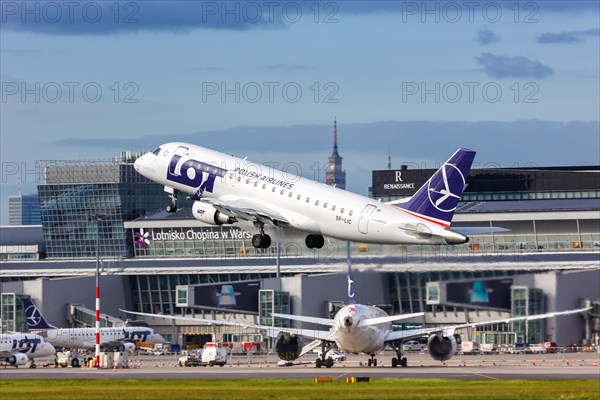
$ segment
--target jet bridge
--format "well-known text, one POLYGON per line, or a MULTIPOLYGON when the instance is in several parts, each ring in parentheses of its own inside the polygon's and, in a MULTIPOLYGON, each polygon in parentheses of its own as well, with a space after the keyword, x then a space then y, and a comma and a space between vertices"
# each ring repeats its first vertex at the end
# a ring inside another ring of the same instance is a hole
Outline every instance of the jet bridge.
MULTIPOLYGON (((95 327, 95 310, 90 309, 78 304, 67 304, 67 319, 70 323, 72 327, 95 327)), ((106 314, 100 313, 100 326, 103 327, 125 326, 125 321, 106 314)))

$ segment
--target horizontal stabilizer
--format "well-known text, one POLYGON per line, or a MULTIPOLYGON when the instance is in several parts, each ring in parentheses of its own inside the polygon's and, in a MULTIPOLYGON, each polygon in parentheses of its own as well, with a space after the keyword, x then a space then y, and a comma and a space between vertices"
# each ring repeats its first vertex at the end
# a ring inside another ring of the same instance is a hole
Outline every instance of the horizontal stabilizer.
POLYGON ((300 321, 310 323, 318 324, 328 326, 333 326, 336 322, 332 319, 323 318, 307 316, 294 315, 284 314, 272 313, 273 317, 283 318, 287 319, 300 321))
POLYGON ((496 233, 509 232, 510 230, 505 228, 497 227, 460 227, 452 226, 452 230, 468 236, 470 235, 487 234, 496 233))
POLYGON ((361 320, 358 325, 358 327, 374 325, 391 322, 401 320, 407 319, 415 317, 419 317, 425 315, 424 311, 419 313, 416 313, 399 315, 395 315, 384 317, 372 318, 361 320))

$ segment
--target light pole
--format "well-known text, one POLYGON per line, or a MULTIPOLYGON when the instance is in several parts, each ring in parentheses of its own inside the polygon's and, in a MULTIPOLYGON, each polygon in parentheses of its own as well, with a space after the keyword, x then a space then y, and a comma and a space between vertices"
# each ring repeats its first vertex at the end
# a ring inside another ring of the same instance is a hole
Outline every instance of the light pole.
POLYGON ((105 216, 101 214, 91 214, 89 217, 89 221, 96 221, 97 228, 96 235, 96 264, 95 283, 96 305, 95 326, 96 330, 95 334, 96 338, 95 348, 94 367, 99 368, 100 344, 100 293, 99 278, 100 274, 99 267, 100 263, 99 260, 100 238, 100 221, 105 221, 105 216))

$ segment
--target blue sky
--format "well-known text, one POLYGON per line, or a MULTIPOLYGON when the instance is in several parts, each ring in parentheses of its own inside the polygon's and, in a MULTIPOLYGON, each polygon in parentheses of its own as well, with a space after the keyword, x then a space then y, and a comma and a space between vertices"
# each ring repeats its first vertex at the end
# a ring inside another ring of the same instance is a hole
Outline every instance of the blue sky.
POLYGON ((0 153, 2 160, 2 224, 6 223, 6 197, 21 189, 25 193, 35 190, 35 177, 30 172, 39 160, 109 158, 124 150, 150 149, 164 141, 184 140, 249 157, 261 162, 300 162, 307 177, 317 163, 321 169, 331 151, 331 126, 334 114, 338 119, 340 146, 350 190, 366 195, 372 169, 384 169, 390 152, 394 166, 406 161, 433 166, 460 146, 475 148, 480 165, 591 165, 600 163, 599 122, 600 29, 598 1, 549 1, 529 2, 479 2, 472 8, 465 2, 340 1, 336 2, 119 2, 75 2, 71 10, 61 2, 0 2, 0 77, 2 88, 0 119, 0 153))

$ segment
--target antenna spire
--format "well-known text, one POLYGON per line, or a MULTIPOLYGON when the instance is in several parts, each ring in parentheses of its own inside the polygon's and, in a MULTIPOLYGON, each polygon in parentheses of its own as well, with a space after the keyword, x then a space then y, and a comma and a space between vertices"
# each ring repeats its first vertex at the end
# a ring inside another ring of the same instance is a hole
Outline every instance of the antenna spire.
POLYGON ((337 150, 337 118, 335 114, 334 117, 334 150, 337 150))

